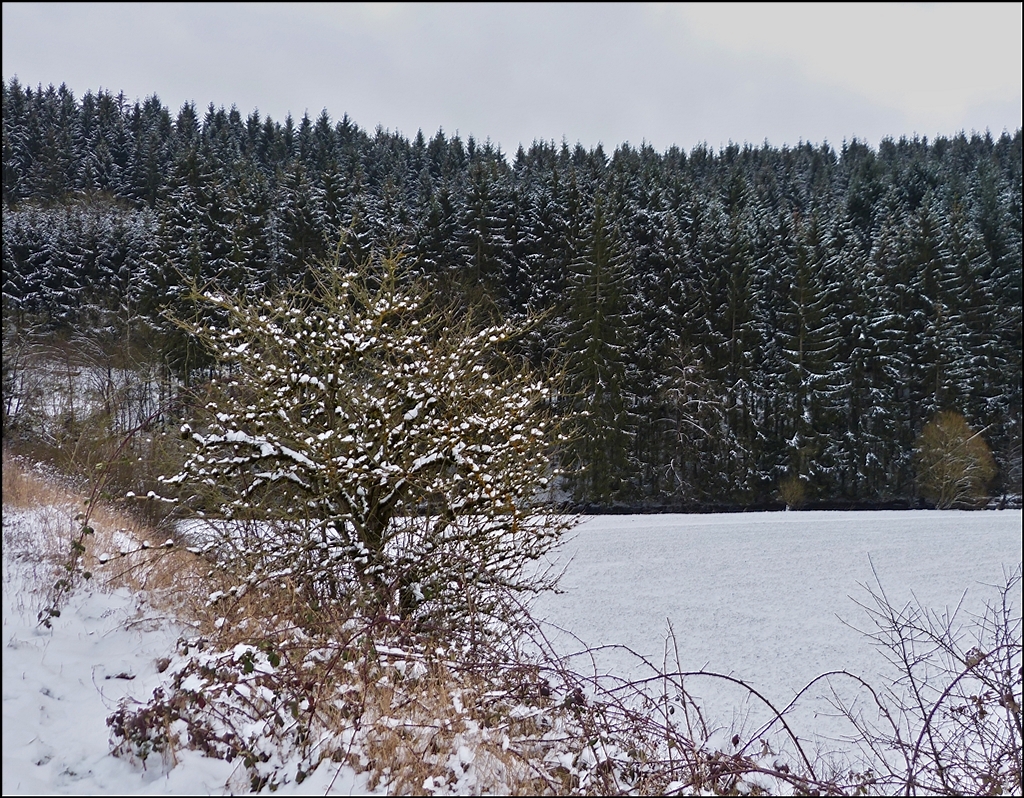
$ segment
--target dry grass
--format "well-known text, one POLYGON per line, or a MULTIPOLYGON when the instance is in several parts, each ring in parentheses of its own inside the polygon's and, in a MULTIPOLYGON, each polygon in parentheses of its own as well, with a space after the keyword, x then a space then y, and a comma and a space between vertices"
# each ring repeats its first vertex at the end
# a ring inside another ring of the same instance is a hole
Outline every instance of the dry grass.
MULTIPOLYGON (((503 680, 441 662, 434 662, 418 677, 407 668, 388 679, 373 684, 368 692, 363 718, 368 725, 362 753, 372 765, 371 787, 386 781, 389 790, 397 794, 422 794, 426 783, 441 791, 453 790, 461 774, 472 768, 473 786, 481 792, 522 795, 558 794, 566 785, 556 765, 544 766, 544 754, 560 745, 557 735, 543 744, 540 738, 549 730, 537 722, 538 716, 517 717, 512 711, 515 706, 524 707, 520 691, 494 690, 503 680)), ((538 699, 533 707, 545 716, 557 712, 550 699, 538 699)))
MULTIPOLYGON (((533 719, 509 719, 508 692, 493 696, 495 679, 474 669, 460 669, 438 657, 430 662, 379 653, 373 644, 388 639, 400 644, 401 632, 353 626, 351 617, 323 612, 312 614, 304 597, 291 583, 265 585, 218 602, 209 601, 212 593, 230 588, 221 572, 187 549, 164 530, 155 529, 125 509, 104 501, 88 502, 89 491, 24 460, 5 454, 3 461, 3 509, 32 513, 31 524, 5 526, 5 541, 10 555, 33 558, 41 593, 64 575, 68 562, 102 589, 126 588, 143 596, 150 606, 167 613, 195 631, 181 642, 175 661, 187 669, 197 650, 213 655, 247 645, 278 653, 284 661, 267 683, 284 703, 306 701, 307 708, 277 734, 282 748, 301 748, 307 772, 323 759, 343 762, 369 774, 371 786, 385 785, 392 794, 423 794, 425 783, 451 786, 463 769, 475 768, 475 784, 485 791, 551 795, 561 778, 535 766, 534 742, 541 731, 533 719), (86 552, 75 555, 70 546, 81 538, 86 552), (95 531, 83 539, 79 532, 86 523, 95 531), (472 761, 458 760, 460 750, 472 752, 472 761), (318 740, 308 736, 316 728, 318 740)), ((233 685, 210 684, 208 706, 220 705, 220 732, 275 712, 279 707, 228 708, 235 696, 231 688, 245 680, 243 673, 233 685)), ((180 738, 166 740, 165 761, 175 762, 175 748, 195 744, 180 738)), ((186 715, 195 730, 210 722, 203 712, 186 715)), ((231 750, 210 747, 209 755, 231 756, 231 750)), ((256 765, 246 769, 260 787, 256 765)))
POLYGON ((77 508, 74 500, 66 489, 56 484, 54 480, 30 472, 19 463, 5 455, 3 459, 2 480, 4 524, 3 531, 5 592, 10 581, 8 570, 14 562, 30 576, 20 585, 16 598, 17 607, 35 612, 46 599, 46 593, 59 577, 61 556, 67 553, 67 544, 73 531, 73 521, 77 508))
POLYGON ((46 590, 70 568, 78 577, 88 573, 96 584, 108 589, 125 588, 145 594, 148 602, 156 608, 170 611, 194 621, 199 620, 200 595, 205 599, 209 580, 199 558, 177 545, 164 546, 173 536, 155 529, 131 513, 108 502, 90 500, 89 493, 68 479, 5 453, 3 457, 3 512, 14 510, 33 514, 31 525, 5 525, 4 542, 13 558, 34 562, 39 589, 46 590), (82 538, 85 552, 72 552, 73 541, 82 538), (94 533, 81 537, 83 524, 91 527, 94 533))
POLYGON ((81 499, 66 485, 61 485, 56 474, 47 474, 39 468, 32 469, 25 461, 10 455, 5 449, 2 462, 2 487, 4 507, 26 509, 42 506, 71 506, 81 499))

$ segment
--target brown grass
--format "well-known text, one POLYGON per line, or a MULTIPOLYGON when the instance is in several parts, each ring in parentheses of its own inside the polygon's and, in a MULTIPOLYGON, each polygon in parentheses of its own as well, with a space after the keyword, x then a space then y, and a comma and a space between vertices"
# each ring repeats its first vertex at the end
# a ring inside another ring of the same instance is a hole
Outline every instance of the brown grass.
POLYGON ((458 779, 450 761, 464 747, 472 751, 472 762, 455 763, 454 768, 475 767, 475 785, 484 792, 505 791, 518 795, 551 794, 563 786, 551 769, 538 767, 544 752, 537 743, 542 732, 533 719, 513 719, 509 717, 510 701, 486 698, 497 682, 473 671, 457 670, 443 663, 433 663, 422 677, 394 677, 398 684, 372 683, 369 687, 362 720, 368 726, 363 749, 371 764, 371 789, 386 780, 389 791, 398 794, 423 794, 425 781, 432 779, 436 787, 451 789, 458 779))
POLYGON ((89 573, 96 584, 111 589, 122 587, 145 593, 148 602, 160 610, 171 610, 191 620, 196 620, 197 600, 209 583, 200 560, 177 544, 167 547, 161 545, 175 537, 151 527, 135 515, 106 501, 90 502, 87 493, 70 480, 5 452, 3 458, 3 508, 34 512, 33 530, 5 528, 4 546, 10 546, 11 556, 36 562, 42 591, 73 561, 71 547, 86 522, 95 532, 82 539, 86 549, 75 566, 79 574, 89 573))
POLYGON ((3 505, 22 509, 42 505, 59 505, 67 503, 72 497, 69 489, 58 484, 54 476, 44 476, 43 472, 30 470, 24 460, 10 455, 5 449, 2 462, 2 483, 3 505))

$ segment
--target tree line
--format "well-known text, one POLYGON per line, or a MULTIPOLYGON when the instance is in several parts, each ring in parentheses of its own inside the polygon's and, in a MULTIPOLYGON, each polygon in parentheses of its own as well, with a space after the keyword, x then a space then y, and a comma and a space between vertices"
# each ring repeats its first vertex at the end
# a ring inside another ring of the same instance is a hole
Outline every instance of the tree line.
POLYGON ((694 147, 690 152, 620 144, 614 151, 538 141, 510 156, 494 144, 439 131, 431 137, 363 130, 346 116, 278 120, 211 106, 202 114, 190 103, 174 114, 154 95, 139 103, 103 90, 77 98, 64 86, 31 89, 12 79, 3 81, 3 305, 6 328, 84 329, 137 337, 183 381, 203 365, 202 354, 165 321, 161 311, 187 312, 190 282, 269 296, 309 279, 311 264, 340 250, 342 263, 362 264, 375 249, 401 247, 412 274, 430 285, 438 301, 505 319, 539 317, 522 346, 537 365, 565 375, 558 408, 578 414, 578 432, 561 450, 568 496, 580 506, 608 509, 767 506, 796 485, 805 501, 822 506, 909 506, 920 500, 914 447, 927 423, 944 411, 959 413, 990 445, 998 471, 994 491, 1021 494, 1021 133, 884 140, 876 149, 856 140, 832 145, 694 147))

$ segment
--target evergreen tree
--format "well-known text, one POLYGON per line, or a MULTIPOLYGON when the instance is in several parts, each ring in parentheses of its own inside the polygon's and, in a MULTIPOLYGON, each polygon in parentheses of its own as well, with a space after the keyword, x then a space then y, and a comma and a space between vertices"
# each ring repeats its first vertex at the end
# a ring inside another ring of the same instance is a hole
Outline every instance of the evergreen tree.
MULTIPOLYGON (((66 86, 28 88, 13 80, 3 82, 3 297, 5 316, 48 327, 155 324, 168 304, 183 312, 184 281, 221 281, 260 293, 303 280, 306 264, 339 244, 346 269, 395 244, 411 254, 411 269, 452 305, 487 307, 495 320, 535 310, 543 315, 519 344, 535 365, 575 372, 582 396, 594 402, 593 384, 604 386, 593 419, 611 449, 569 453, 582 468, 579 496, 598 502, 749 504, 775 501, 781 482, 791 475, 807 501, 915 501, 914 444, 924 424, 944 409, 958 412, 987 435, 999 470, 996 489, 1017 495, 1021 477, 1021 133, 883 140, 876 150, 854 139, 835 152, 827 145, 697 147, 688 152, 621 145, 609 159, 602 148, 541 141, 517 150, 511 164, 490 141, 363 130, 345 115, 335 125, 327 112, 281 122, 210 105, 203 116, 189 103, 172 116, 155 95, 137 103, 104 89, 75 98, 66 86)), ((197 359, 177 330, 154 333, 165 358, 187 371, 197 359)))
POLYGON ((631 447, 630 397, 625 394, 626 374, 631 346, 629 321, 626 315, 626 299, 629 289, 627 272, 615 231, 610 228, 601 197, 595 200, 592 218, 578 247, 579 254, 573 262, 565 343, 566 359, 565 368, 569 407, 579 419, 578 426, 565 454, 570 485, 576 500, 605 506, 631 498, 628 458, 631 447))

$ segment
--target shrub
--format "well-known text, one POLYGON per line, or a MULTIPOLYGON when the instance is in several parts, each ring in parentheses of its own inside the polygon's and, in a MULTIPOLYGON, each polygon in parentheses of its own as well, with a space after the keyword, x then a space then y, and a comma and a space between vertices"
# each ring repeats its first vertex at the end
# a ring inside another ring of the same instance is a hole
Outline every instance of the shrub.
POLYGON ((779 487, 779 496, 785 504, 787 510, 792 509, 800 509, 805 503, 807 496, 807 485, 805 480, 796 475, 790 475, 781 481, 779 487))
POLYGON ((220 363, 220 374, 207 385, 202 414, 181 428, 189 450, 181 471, 164 482, 185 484, 222 523, 210 525, 209 550, 238 578, 240 591, 256 585, 297 584, 312 611, 336 603, 359 606, 364 614, 400 620, 416 630, 474 638, 494 621, 509 622, 519 610, 513 595, 552 586, 537 561, 556 544, 569 521, 544 511, 543 493, 555 471, 548 452, 554 429, 549 413, 549 386, 509 350, 520 329, 504 324, 483 327, 430 304, 427 289, 404 276, 398 257, 386 256, 344 274, 336 262, 311 269, 305 285, 274 299, 246 302, 221 293, 197 293, 195 298, 222 315, 223 324, 183 324, 220 363))
POLYGON ((996 474, 996 466, 988 446, 980 434, 972 429, 962 415, 951 411, 941 411, 925 426, 917 441, 916 454, 919 485, 922 495, 940 509, 974 506, 987 495, 987 487, 996 474))
POLYGON ((861 605, 867 612, 873 629, 865 632, 899 675, 880 690, 870 688, 863 680, 855 679, 862 688, 859 697, 838 700, 835 705, 854 724, 854 738, 866 759, 860 770, 870 775, 871 791, 883 794, 980 795, 1022 794, 1022 665, 1020 601, 1021 569, 1019 564, 997 588, 999 597, 988 601, 984 611, 963 624, 957 617, 959 609, 939 613, 913 601, 901 607, 892 603, 877 578, 875 587, 865 586, 872 601, 861 605))

